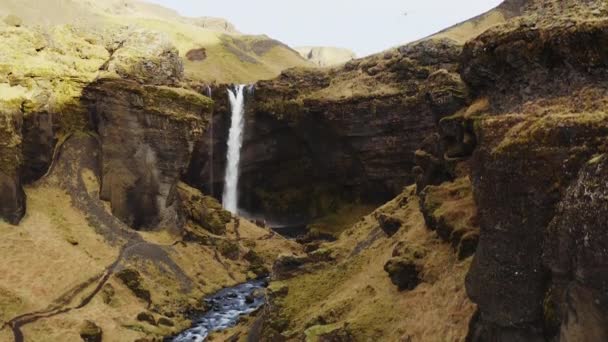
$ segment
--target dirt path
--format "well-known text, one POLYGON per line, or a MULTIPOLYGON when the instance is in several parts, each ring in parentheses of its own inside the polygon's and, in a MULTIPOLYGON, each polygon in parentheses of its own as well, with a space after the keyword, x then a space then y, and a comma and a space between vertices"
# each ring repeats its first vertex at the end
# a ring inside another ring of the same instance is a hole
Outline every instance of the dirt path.
POLYGON ((111 245, 121 245, 119 254, 113 263, 107 267, 101 272, 69 290, 57 299, 46 309, 20 315, 7 322, 2 328, 8 327, 12 330, 15 342, 24 342, 24 336, 21 329, 25 326, 39 320, 52 317, 85 307, 100 291, 110 278, 121 266, 122 262, 134 257, 142 257, 153 262, 162 269, 172 272, 181 283, 183 291, 188 291, 191 285, 191 281, 182 270, 170 257, 166 250, 170 245, 159 245, 146 242, 139 234, 128 227, 106 211, 101 201, 87 191, 82 175, 83 169, 94 170, 99 170, 98 160, 92 157, 90 151, 99 148, 98 143, 94 137, 74 137, 67 138, 55 152, 55 159, 48 173, 37 183, 53 182, 57 183, 70 194, 74 206, 86 214, 90 225, 111 245), (74 299, 96 282, 95 288, 75 306, 69 306, 74 299))

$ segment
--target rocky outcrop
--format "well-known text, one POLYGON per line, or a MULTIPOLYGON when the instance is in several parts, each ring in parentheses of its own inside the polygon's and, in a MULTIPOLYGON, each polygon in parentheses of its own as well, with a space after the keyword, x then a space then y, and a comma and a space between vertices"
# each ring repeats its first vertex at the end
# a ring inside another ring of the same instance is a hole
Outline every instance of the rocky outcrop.
POLYGON ((136 227, 156 227, 161 221, 172 226, 178 226, 179 218, 172 204, 176 201, 174 188, 189 163, 194 144, 205 128, 206 115, 211 112, 211 101, 193 91, 180 88, 177 84, 183 75, 183 67, 177 51, 164 35, 140 29, 119 29, 102 35, 94 31, 78 30, 69 26, 60 26, 47 29, 20 27, 2 27, 2 41, 7 47, 0 56, 0 114, 4 118, 1 125, 0 146, 3 150, 0 172, 0 182, 2 186, 1 216, 12 223, 18 223, 26 210, 22 183, 30 183, 45 175, 53 160, 56 145, 70 135, 91 132, 98 132, 102 141, 104 174, 101 196, 112 203, 114 213, 125 222, 136 227))
POLYGON ((200 191, 185 184, 180 182, 177 186, 177 192, 180 199, 182 209, 185 214, 187 219, 191 220, 195 224, 214 234, 221 235, 226 233, 226 226, 232 219, 232 214, 222 208, 222 205, 213 197, 203 195, 200 191))
POLYGON ((21 219, 25 213, 25 195, 22 189, 20 170, 22 163, 22 155, 21 151, 22 143, 21 129, 22 123, 22 115, 16 108, 12 110, 8 108, 0 114, 0 219, 3 219, 12 224, 17 224, 21 219))
POLYGON ((86 319, 83 323, 80 328, 80 336, 84 342, 101 342, 103 334, 102 329, 93 322, 86 319))
POLYGON ((210 112, 211 102, 197 93, 184 89, 159 86, 143 86, 136 82, 125 80, 101 80, 88 87, 85 93, 93 119, 96 123, 102 146, 102 186, 100 194, 101 198, 110 202, 113 214, 133 228, 179 227, 180 218, 177 211, 176 185, 189 164, 194 145, 205 128, 204 115, 210 112))
POLYGON ((473 197, 471 184, 468 177, 464 176, 452 182, 447 182, 437 186, 427 186, 420 194, 420 207, 426 223, 429 228, 436 231, 439 237, 443 240, 450 243, 457 253, 460 260, 467 258, 475 253, 479 238, 479 229, 477 213, 477 207, 474 201, 473 197))
MULTIPOLYGON (((459 48, 448 41, 439 41, 421 43, 364 59, 352 61, 340 68, 327 70, 295 69, 287 71, 275 80, 258 82, 253 95, 248 99, 246 125, 241 164, 240 192, 247 195, 240 199, 241 207, 248 211, 262 213, 269 219, 303 222, 331 211, 344 202, 361 201, 373 203, 380 203, 401 192, 403 186, 414 181, 415 152, 422 141, 435 130, 438 119, 462 107, 467 101, 466 88, 456 73, 459 48)), ((198 156, 214 155, 212 163, 201 161, 191 165, 188 181, 207 192, 221 195, 227 127, 227 108, 224 91, 213 97, 218 104, 214 118, 214 127, 203 140, 198 156)))
MULTIPOLYGON (((560 321, 552 330, 544 321, 555 321, 546 303, 552 303, 552 293, 559 293, 560 279, 551 279, 543 263, 543 253, 556 253, 544 240, 550 221, 559 222, 558 203, 575 195, 563 197, 581 169, 595 154, 605 152, 608 128, 604 111, 606 88, 600 77, 606 73, 605 52, 596 42, 606 39, 605 20, 597 17, 606 10, 606 3, 591 1, 583 5, 578 2, 533 1, 531 7, 545 9, 545 15, 538 21, 531 15, 493 29, 468 43, 463 51, 462 76, 478 99, 486 99, 490 103, 475 116, 461 121, 461 125, 472 125, 477 143, 471 164, 474 193, 479 212, 480 234, 479 245, 466 282, 468 294, 479 306, 480 314, 471 331, 472 341, 502 340, 540 341, 555 334, 560 329, 572 332, 581 327, 572 321, 560 321), (559 11, 566 6, 567 12, 559 11), (555 287, 555 292, 546 290, 555 287)), ((591 310, 595 315, 594 306, 588 291, 573 288, 571 295, 577 297, 574 310, 591 310)), ((560 250, 568 260, 577 260, 577 248, 560 250)), ((552 229, 561 230, 559 223, 554 223, 552 229)), ((576 228, 570 232, 575 236, 576 228)), ((591 333, 601 333, 592 329, 591 333)))
POLYGON ((390 260, 385 264, 384 269, 390 277, 393 284, 397 286, 400 291, 411 290, 415 288, 421 281, 418 276, 422 270, 420 264, 408 259, 395 258, 390 260))

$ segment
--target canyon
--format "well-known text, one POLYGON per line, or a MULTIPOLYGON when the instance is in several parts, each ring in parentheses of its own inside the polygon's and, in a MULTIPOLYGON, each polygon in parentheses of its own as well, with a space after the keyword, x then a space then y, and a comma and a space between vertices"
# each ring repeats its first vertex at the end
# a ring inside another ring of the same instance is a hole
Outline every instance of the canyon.
MULTIPOLYGON (((109 33, 65 24, 73 18, 53 17, 47 28, 32 25, 38 18, 29 12, 4 19, 0 31, 0 167, 0 309, 0 341, 158 341, 178 335, 215 308, 206 299, 225 288, 269 278, 259 309, 209 336, 214 341, 608 341, 607 163, 608 135, 606 74, 608 70, 608 3, 595 0, 507 0, 493 10, 424 39, 373 55, 320 69, 282 43, 265 36, 246 36, 224 21, 200 17, 199 21, 135 1, 125 7, 94 7, 92 18, 110 28, 109 33), (237 97, 244 102, 242 136, 233 190, 228 188, 229 139, 237 97), (299 226, 297 238, 285 238, 277 227, 299 226), (249 90, 228 95, 235 84, 250 84, 249 90), (114 26, 118 19, 135 21, 140 27, 114 26), (230 206, 220 204, 227 189, 231 193, 230 206)), ((9 0, 0 13, 16 8, 9 0)), ((84 11, 84 0, 73 10, 84 11)))

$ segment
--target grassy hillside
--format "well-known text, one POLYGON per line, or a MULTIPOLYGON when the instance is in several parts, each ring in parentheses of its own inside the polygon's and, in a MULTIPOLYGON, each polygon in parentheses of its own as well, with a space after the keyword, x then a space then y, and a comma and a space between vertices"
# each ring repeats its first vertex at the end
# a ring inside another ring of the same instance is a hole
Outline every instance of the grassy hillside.
POLYGON ((79 28, 109 36, 128 27, 129 30, 146 29, 164 33, 178 48, 181 56, 184 60, 186 77, 194 81, 225 83, 245 83, 274 78, 284 69, 297 66, 311 66, 312 64, 303 59, 298 53, 287 46, 266 36, 253 36, 241 35, 230 23, 214 18, 190 18, 182 17, 174 11, 160 6, 134 1, 103 0, 99 1, 81 0, 50 0, 43 3, 33 0, 18 1, 14 0, 0 0, 0 19, 10 15, 17 16, 25 26, 31 27, 36 26, 50 27, 58 25, 69 24, 79 28), (186 58, 192 50, 199 53, 198 58, 186 58))

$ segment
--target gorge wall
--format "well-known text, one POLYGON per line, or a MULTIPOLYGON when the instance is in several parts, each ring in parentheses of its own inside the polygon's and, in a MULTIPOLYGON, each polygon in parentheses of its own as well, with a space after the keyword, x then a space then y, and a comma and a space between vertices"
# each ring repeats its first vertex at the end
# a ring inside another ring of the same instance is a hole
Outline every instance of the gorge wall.
MULTIPOLYGON (((48 198, 60 198, 83 217, 74 226, 89 228, 80 241, 62 235, 56 249, 89 248, 67 259, 93 261, 88 251, 103 250, 103 262, 114 266, 96 269, 102 275, 138 266, 137 259, 153 259, 154 271, 142 272, 143 282, 152 287, 152 302, 137 304, 138 311, 167 304, 184 318, 187 305, 214 286, 261 275, 281 251, 299 255, 278 260, 303 264, 313 294, 317 289, 314 259, 327 267, 323 280, 340 276, 345 289, 371 300, 377 293, 398 297, 400 303, 415 303, 425 288, 436 294, 454 290, 466 312, 457 316, 458 335, 471 315, 468 341, 599 341, 608 339, 608 254, 606 246, 608 122, 607 117, 608 6, 603 1, 507 1, 499 7, 501 22, 463 45, 448 38, 451 32, 326 70, 290 68, 275 79, 258 82, 248 97, 241 165, 240 207, 273 221, 305 223, 336 210, 344 203, 381 203, 396 198, 352 227, 328 250, 319 244, 309 244, 309 254, 300 257, 302 247, 244 221, 236 220, 207 194, 222 197, 230 109, 224 86, 213 86, 208 98, 207 87, 183 78, 184 68, 176 48, 154 32, 127 29, 108 37, 62 25, 47 32, 18 26, 1 27, 6 54, 0 55, 0 217, 16 226, 20 221, 46 232, 49 224, 38 224, 36 211, 29 212, 26 203, 51 205, 48 198), (382 293, 370 282, 361 288, 350 286, 350 278, 366 277, 369 268, 382 286, 382 293), (341 273, 334 258, 357 269, 355 275, 341 273), (187 298, 164 294, 163 280, 177 293, 188 292, 187 298), (397 293, 392 284, 414 291, 419 282, 425 285, 416 292, 397 293), (263 251, 263 264, 248 252, 263 251), (209 285, 202 268, 216 281, 209 285), (440 250, 441 265, 433 259, 440 250), (194 278, 200 287, 190 291, 194 278), (374 265, 361 268, 360 260, 374 265), (189 259, 203 260, 194 266, 189 259)), ((0 291, 11 293, 13 317, 0 317, 5 323, 22 313, 44 310, 13 290, 28 286, 26 279, 16 285, 4 283, 19 276, 0 280, 0 291)), ((26 254, 35 233, 20 241, 18 227, 0 226, 1 231, 28 248, 12 248, 19 258, 33 262, 26 254)), ((343 318, 340 312, 325 312, 311 323, 308 311, 297 320, 297 330, 343 318)), ((79 263, 82 279, 56 286, 64 291, 96 275, 79 263)), ((283 304, 289 309, 309 301, 291 292, 283 304)), ((393 336, 424 336, 424 331, 404 332, 383 325, 393 336)), ((71 226, 55 211, 48 213, 58 227, 71 226)), ((331 301, 334 288, 325 288, 323 300, 331 301)), ((267 322, 278 332, 282 317, 267 322)), ((359 310, 350 299, 349 314, 359 310)), ((155 315, 175 314, 155 308, 155 315)), ((294 287, 307 285, 292 277, 294 287)), ((484 27, 488 14, 474 27, 484 27)))
MULTIPOLYGON (((414 181, 414 154, 423 140, 435 130, 439 119, 463 106, 467 100, 467 92, 456 71, 459 49, 448 41, 422 43, 362 60, 350 62, 342 68, 320 71, 294 69, 285 72, 275 80, 258 82, 253 93, 247 100, 246 126, 241 164, 241 206, 248 211, 265 214, 268 218, 296 221, 305 221, 331 211, 342 202, 364 201, 374 203, 381 203, 400 193, 404 186, 414 181)), ((204 137, 189 171, 189 181, 207 191, 220 195, 222 186, 227 128, 224 90, 213 91, 216 104, 213 129, 204 137), (213 149, 213 160, 207 159, 213 149)))

